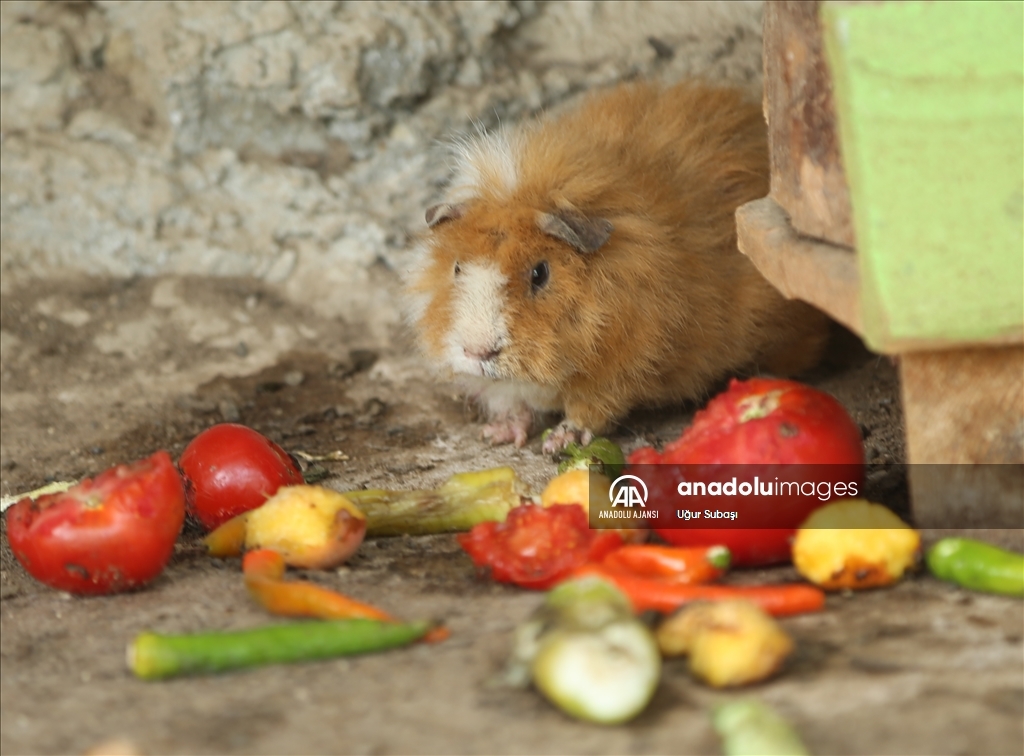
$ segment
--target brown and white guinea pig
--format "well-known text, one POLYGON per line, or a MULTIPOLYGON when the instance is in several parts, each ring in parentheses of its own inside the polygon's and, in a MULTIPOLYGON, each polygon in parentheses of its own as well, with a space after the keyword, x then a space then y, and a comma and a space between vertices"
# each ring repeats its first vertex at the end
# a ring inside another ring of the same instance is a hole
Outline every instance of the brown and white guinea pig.
POLYGON ((490 420, 482 434, 493 443, 525 444, 537 414, 560 410, 566 418, 545 441, 546 453, 605 431, 634 407, 668 405, 706 397, 713 384, 736 372, 798 373, 817 362, 826 340, 827 320, 810 305, 784 299, 737 249, 734 212, 742 203, 765 196, 770 186, 766 131, 759 104, 747 102, 739 92, 689 81, 666 89, 653 84, 628 84, 589 96, 574 112, 458 143, 457 169, 443 202, 426 210, 427 232, 418 243, 416 262, 407 279, 407 313, 425 356, 485 409, 490 420))

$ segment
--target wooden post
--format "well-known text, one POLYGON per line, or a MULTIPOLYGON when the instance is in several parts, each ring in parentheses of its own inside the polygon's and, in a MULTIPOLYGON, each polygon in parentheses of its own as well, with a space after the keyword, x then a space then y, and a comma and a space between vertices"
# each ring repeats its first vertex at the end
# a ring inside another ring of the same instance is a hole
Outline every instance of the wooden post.
POLYGON ((818 18, 819 2, 785 1, 766 3, 764 10, 764 110, 770 131, 771 196, 788 214, 793 228, 801 234, 849 248, 856 246, 846 180, 839 149, 832 95, 832 83, 822 49, 822 37, 818 18))
POLYGON ((917 525, 924 527, 986 528, 1024 528, 1024 346, 984 347, 934 352, 910 352, 899 358, 913 509, 917 525))
POLYGON ((1024 36, 1024 1, 952 3, 827 0, 821 2, 768 1, 764 25, 765 108, 771 149, 771 195, 737 210, 738 246, 784 295, 808 301, 857 332, 874 351, 899 355, 913 511, 919 527, 1024 527, 1024 36))

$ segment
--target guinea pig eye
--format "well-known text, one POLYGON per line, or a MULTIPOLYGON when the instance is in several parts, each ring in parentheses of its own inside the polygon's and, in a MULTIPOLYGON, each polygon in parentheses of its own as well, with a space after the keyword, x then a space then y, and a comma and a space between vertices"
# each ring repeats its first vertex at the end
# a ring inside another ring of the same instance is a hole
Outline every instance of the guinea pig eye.
POLYGON ((454 267, 453 272, 455 276, 458 276, 461 272, 461 268, 460 264, 457 260, 454 265, 454 267))
POLYGON ((537 291, 544 287, 548 282, 550 275, 549 265, 547 261, 541 261, 534 266, 530 274, 532 290, 537 291))

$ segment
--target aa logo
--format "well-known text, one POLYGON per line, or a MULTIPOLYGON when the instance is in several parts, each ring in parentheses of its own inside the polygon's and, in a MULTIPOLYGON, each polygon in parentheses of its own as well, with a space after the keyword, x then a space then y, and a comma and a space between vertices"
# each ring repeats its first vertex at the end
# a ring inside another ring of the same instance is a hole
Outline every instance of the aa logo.
POLYGON ((622 475, 612 482, 609 491, 609 497, 612 507, 619 505, 630 509, 636 505, 645 508, 648 497, 648 489, 643 480, 633 475, 622 475), (626 481, 634 481, 640 485, 638 486, 626 481))

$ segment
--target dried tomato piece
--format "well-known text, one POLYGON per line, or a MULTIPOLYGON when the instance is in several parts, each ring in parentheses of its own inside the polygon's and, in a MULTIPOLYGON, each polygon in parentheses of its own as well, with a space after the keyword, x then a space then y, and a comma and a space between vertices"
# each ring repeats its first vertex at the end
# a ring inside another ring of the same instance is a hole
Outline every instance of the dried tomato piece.
POLYGON ((616 533, 590 529, 587 516, 581 507, 575 504, 544 507, 528 504, 512 509, 504 522, 481 523, 468 532, 458 536, 458 541, 477 566, 489 568, 493 579, 531 589, 546 590, 570 575, 576 568, 589 561, 596 561, 622 545, 621 537, 616 533))

